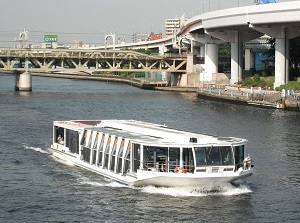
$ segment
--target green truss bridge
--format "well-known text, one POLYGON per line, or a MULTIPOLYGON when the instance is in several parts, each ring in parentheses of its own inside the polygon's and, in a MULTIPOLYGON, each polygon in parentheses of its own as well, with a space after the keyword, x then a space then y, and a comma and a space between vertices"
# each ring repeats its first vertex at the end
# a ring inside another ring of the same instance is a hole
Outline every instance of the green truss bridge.
POLYGON ((7 72, 19 71, 21 72, 26 70, 25 62, 28 62, 28 67, 30 72, 45 73, 66 72, 80 72, 92 74, 94 72, 116 72, 120 71, 131 72, 159 72, 182 73, 186 73, 187 61, 187 55, 170 54, 158 55, 160 54, 150 55, 128 50, 103 50, 81 49, 47 49, 43 48, 39 49, 33 48, 29 49, 25 48, 0 48, 0 71, 7 72))

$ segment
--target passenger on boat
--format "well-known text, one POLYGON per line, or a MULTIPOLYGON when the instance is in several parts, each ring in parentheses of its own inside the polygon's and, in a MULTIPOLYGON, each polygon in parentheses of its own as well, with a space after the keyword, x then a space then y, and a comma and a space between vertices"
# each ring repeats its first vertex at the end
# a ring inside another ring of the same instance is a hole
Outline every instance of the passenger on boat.
POLYGON ((57 139, 57 142, 60 144, 64 144, 64 139, 60 134, 57 139))
POLYGON ((165 172, 166 171, 165 166, 166 168, 166 165, 163 161, 161 164, 160 172, 165 172))
POLYGON ((187 173, 187 170, 182 167, 176 166, 174 170, 174 173, 187 173))

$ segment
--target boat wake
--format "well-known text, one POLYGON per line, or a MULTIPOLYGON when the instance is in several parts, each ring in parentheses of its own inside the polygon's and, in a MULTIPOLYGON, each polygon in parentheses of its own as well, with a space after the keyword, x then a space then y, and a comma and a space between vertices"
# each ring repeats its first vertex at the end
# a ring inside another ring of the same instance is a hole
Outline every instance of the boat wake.
POLYGON ((49 154, 51 153, 47 150, 37 147, 33 147, 24 145, 23 148, 31 150, 45 154, 49 154))
POLYGON ((97 174, 96 173, 96 178, 92 178, 83 176, 82 175, 78 175, 77 180, 80 184, 89 185, 93 187, 106 187, 119 188, 126 187, 128 186, 119 183, 110 179, 104 177, 97 174))
POLYGON ((171 196, 176 197, 194 197, 217 196, 232 196, 244 194, 252 193, 250 186, 245 184, 234 185, 230 184, 223 185, 223 186, 213 190, 209 190, 203 187, 159 187, 151 186, 139 187, 127 186, 111 180, 107 178, 100 177, 101 182, 94 181, 88 178, 80 178, 81 183, 90 185, 96 187, 103 187, 120 188, 124 187, 133 189, 134 190, 138 190, 144 193, 151 194, 159 194, 171 196))
POLYGON ((51 159, 52 157, 54 161, 55 159, 55 161, 68 166, 73 166, 75 165, 71 162, 69 162, 65 160, 58 158, 52 155, 51 154, 51 159))
POLYGON ((218 188, 213 190, 208 190, 207 188, 199 187, 195 188, 195 187, 159 187, 149 186, 140 188, 141 191, 146 193, 155 194, 160 194, 172 196, 177 197, 194 197, 215 196, 231 196, 243 194, 252 193, 252 191, 248 185, 238 185, 238 186, 230 184, 226 184, 221 187, 218 188))

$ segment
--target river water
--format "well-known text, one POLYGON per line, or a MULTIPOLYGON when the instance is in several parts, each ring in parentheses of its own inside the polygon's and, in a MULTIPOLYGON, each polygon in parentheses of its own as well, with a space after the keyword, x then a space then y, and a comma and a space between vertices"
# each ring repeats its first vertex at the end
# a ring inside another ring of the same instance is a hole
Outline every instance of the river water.
POLYGON ((103 82, 33 77, 33 92, 14 92, 14 76, 0 75, 0 209, 0 223, 21 222, 298 222, 300 215, 300 113, 237 105, 198 99, 195 93, 182 93, 149 91, 126 85, 103 82), (52 121, 69 119, 134 119, 164 124, 170 127, 203 133, 225 136, 234 136, 248 139, 247 148, 253 159, 256 171, 254 175, 235 186, 226 185, 219 191, 209 192, 196 188, 159 188, 151 187, 135 188, 122 186, 93 173, 57 162, 49 153, 52 136, 52 121))

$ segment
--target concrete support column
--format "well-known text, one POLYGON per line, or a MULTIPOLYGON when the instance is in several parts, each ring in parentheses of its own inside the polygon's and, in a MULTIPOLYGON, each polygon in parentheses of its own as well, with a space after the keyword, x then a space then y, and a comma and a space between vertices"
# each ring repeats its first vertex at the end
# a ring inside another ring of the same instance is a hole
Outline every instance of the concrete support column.
POLYGON ((204 45, 200 47, 200 57, 203 58, 205 57, 205 45, 204 45))
POLYGON ((218 53, 219 45, 217 44, 210 44, 208 43, 204 46, 206 46, 205 55, 205 62, 207 75, 208 75, 210 80, 212 80, 212 74, 214 73, 218 73, 218 53))
POLYGON ((243 58, 242 49, 242 43, 234 42, 232 43, 231 44, 231 78, 230 83, 231 85, 236 83, 241 80, 242 80, 242 56, 243 58))
POLYGON ((192 54, 187 54, 187 60, 186 69, 187 73, 192 73, 193 71, 194 59, 194 55, 192 54))
POLYGON ((288 39, 286 39, 285 47, 286 51, 285 49, 286 53, 285 55, 286 65, 285 67, 286 71, 286 76, 285 74, 286 78, 286 83, 288 83, 289 79, 289 69, 290 71, 289 67, 290 68, 289 64, 290 50, 289 51, 290 47, 289 49, 290 45, 290 40, 288 39))
POLYGON ((245 70, 249 71, 252 67, 252 65, 253 57, 250 49, 245 49, 245 70))
POLYGON ((286 42, 285 38, 276 38, 275 43, 275 79, 274 88, 284 84, 286 83, 286 64, 287 66, 286 53, 287 49, 286 48, 286 42))
POLYGON ((178 74, 172 73, 171 72, 170 81, 170 85, 171 87, 176 86, 177 86, 178 82, 178 74))
POLYGON ((32 76, 30 72, 28 71, 29 69, 28 65, 29 61, 28 58, 28 54, 27 57, 25 59, 25 67, 26 71, 23 73, 16 73, 15 76, 15 90, 18 91, 32 91, 32 76))
POLYGON ((32 77, 31 73, 27 72, 23 72, 25 73, 16 73, 15 76, 15 90, 18 91, 32 91, 32 77))
POLYGON ((163 45, 159 46, 159 54, 163 55, 166 50, 165 51, 165 47, 166 46, 163 45))

